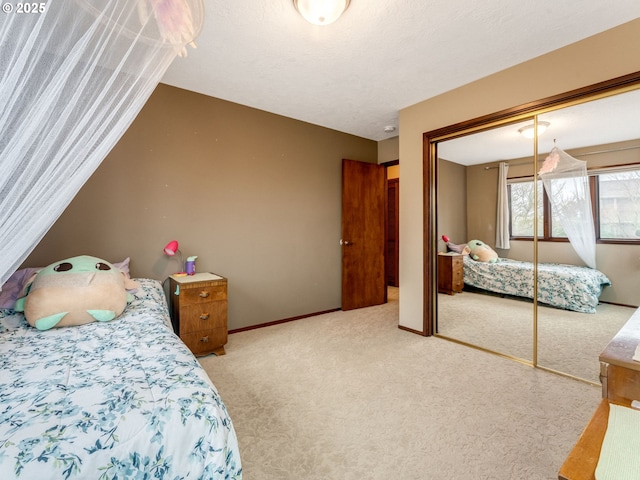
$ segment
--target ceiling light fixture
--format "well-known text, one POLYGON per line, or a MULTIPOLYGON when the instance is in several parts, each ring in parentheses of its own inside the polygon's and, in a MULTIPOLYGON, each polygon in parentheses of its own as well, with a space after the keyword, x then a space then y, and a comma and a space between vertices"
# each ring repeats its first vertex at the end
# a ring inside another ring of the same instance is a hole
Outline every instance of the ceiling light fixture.
MULTIPOLYGON (((526 138, 530 139, 534 138, 534 124, 530 124, 518 129, 519 133, 526 138)), ((538 121, 538 135, 542 135, 550 125, 550 123, 545 121, 538 121)))
POLYGON ((383 132, 389 133, 393 132, 397 129, 396 128, 395 126, 388 125, 390 126, 385 126, 383 130, 385 131, 383 132))
POLYGON ((336 21, 349 6, 351 0, 293 0, 294 5, 301 15, 308 21, 313 24, 322 26, 330 24, 336 21))

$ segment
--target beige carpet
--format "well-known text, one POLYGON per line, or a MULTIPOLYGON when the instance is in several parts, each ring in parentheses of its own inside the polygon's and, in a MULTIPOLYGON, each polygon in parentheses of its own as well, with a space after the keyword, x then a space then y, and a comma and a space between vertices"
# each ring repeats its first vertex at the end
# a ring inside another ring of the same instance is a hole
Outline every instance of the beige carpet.
MULTIPOLYGON (((438 333, 492 350, 533 361, 533 304, 525 301, 464 291, 453 296, 438 294, 439 313, 438 333)), ((598 357, 601 351, 632 315, 636 309, 600 303, 595 314, 582 313, 541 306, 538 309, 538 364, 556 370, 594 382, 599 382, 599 364, 598 357)))
POLYGON ((426 338, 398 329, 397 294, 387 305, 314 317, 284 324, 230 335, 225 356, 200 359, 228 407, 239 439, 245 480, 344 480, 556 479, 558 470, 600 401, 600 390, 592 386, 438 338, 426 338))

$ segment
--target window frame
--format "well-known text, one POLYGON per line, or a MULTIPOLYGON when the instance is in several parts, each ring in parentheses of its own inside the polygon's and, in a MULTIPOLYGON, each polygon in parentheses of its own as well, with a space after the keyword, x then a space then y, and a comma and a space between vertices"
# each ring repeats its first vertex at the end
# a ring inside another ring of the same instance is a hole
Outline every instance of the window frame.
MULTIPOLYGON (((599 174, 612 173, 618 170, 620 166, 611 166, 609 167, 601 167, 588 171, 590 196, 596 239, 596 244, 613 244, 640 245, 640 239, 623 239, 601 238, 600 232, 599 189, 599 174)), ((550 202, 546 192, 543 187, 542 191, 543 213, 542 235, 538 236, 537 240, 543 242, 552 242, 569 243, 568 237, 555 237, 551 234, 552 230, 551 202, 550 202)), ((510 240, 517 241, 533 241, 535 236, 513 236, 513 222, 511 195, 511 185, 515 183, 538 182, 542 182, 532 177, 515 177, 508 179, 507 183, 509 214, 509 232, 510 240)), ((625 170, 636 171, 640 172, 640 163, 624 164, 625 170)))
POLYGON ((631 163, 631 164, 612 166, 593 169, 590 175, 590 184, 591 198, 594 215, 594 223, 596 230, 596 242, 600 244, 612 244, 635 245, 640 245, 640 239, 623 239, 601 238, 600 233, 601 229, 600 220, 600 214, 599 209, 600 205, 599 198, 599 175, 602 174, 612 173, 623 170, 630 171, 638 171, 640 174, 640 163, 631 163))

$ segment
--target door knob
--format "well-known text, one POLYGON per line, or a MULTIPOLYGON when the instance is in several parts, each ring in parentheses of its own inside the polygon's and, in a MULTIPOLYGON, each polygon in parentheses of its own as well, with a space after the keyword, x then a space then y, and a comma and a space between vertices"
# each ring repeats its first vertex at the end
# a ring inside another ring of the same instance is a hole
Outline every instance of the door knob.
POLYGON ((341 239, 340 241, 340 245, 342 246, 346 246, 351 245, 354 243, 352 242, 351 242, 344 240, 341 239))

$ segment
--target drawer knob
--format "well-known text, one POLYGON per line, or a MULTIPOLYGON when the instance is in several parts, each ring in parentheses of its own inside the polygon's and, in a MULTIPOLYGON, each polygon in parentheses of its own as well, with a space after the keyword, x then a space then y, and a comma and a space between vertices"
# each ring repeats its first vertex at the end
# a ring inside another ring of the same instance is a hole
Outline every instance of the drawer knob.
POLYGON ((209 341, 209 337, 207 336, 200 338, 200 342, 204 343, 208 343, 209 341))
POLYGON ((203 291, 198 295, 202 298, 206 298, 210 296, 208 295, 210 295, 208 291, 203 291))
POLYGON ((210 314, 208 313, 203 313, 198 317, 202 320, 207 320, 210 316, 210 314))

